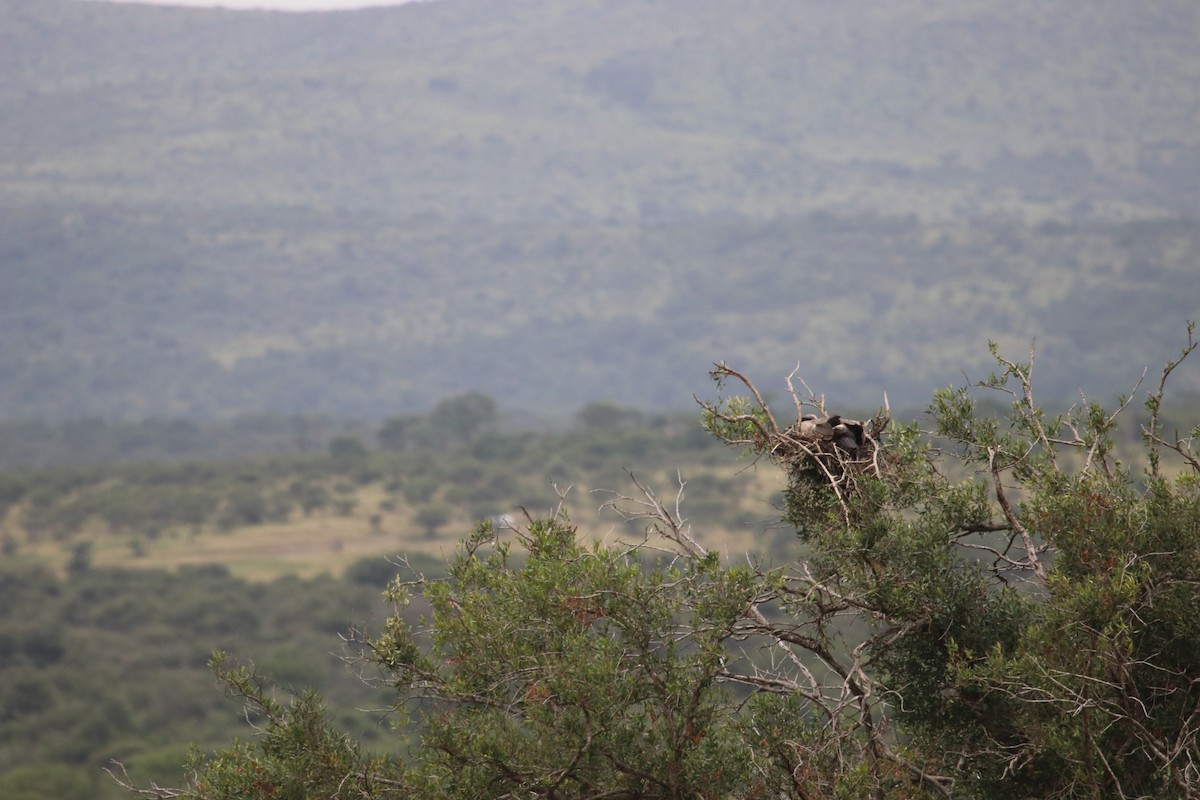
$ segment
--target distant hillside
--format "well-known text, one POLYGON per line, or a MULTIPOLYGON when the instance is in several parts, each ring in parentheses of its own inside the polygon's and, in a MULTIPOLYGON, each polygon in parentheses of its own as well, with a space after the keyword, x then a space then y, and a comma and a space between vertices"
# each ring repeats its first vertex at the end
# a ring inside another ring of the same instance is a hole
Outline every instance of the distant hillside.
POLYGON ((1049 391, 1115 393, 1177 351, 1185 319, 1200 314, 1200 7, 1193 2, 1051 4, 1000 0, 818 3, 812 0, 454 0, 322 15, 180 9, 57 0, 0 0, 0 417, 229 416, 266 411, 382 418, 470 388, 489 392, 505 406, 564 411, 601 398, 641 407, 686 407, 714 359, 742 365, 775 387, 798 362, 810 385, 842 403, 921 402, 934 386, 984 376, 989 338, 1019 356, 1036 336, 1049 391))

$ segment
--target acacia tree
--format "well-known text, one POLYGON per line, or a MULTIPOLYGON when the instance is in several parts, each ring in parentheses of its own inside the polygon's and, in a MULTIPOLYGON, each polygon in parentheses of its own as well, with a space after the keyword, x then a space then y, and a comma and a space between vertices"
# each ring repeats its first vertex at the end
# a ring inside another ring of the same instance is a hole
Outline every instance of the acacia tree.
MULTIPOLYGON (((783 615, 762 629, 799 655, 793 686, 784 680, 784 691, 800 692, 829 719, 825 737, 802 746, 841 753, 832 778, 865 769, 873 796, 896 796, 899 787, 888 785, 891 768, 906 769, 924 793, 954 797, 1200 797, 1200 467, 1189 438, 1164 438, 1161 411, 1167 378, 1197 345, 1189 324, 1187 345, 1147 398, 1143 459, 1132 469, 1119 461, 1112 436, 1127 399, 1112 413, 1086 400, 1055 416, 1035 402, 1032 360, 1017 364, 993 352, 1001 369, 976 388, 1006 395, 1010 411, 1000 418, 979 413, 969 388, 938 391, 930 408, 936 434, 951 449, 939 452, 913 428, 892 428, 886 442, 869 441, 849 457, 837 447, 803 437, 801 424, 781 428, 751 383, 734 370, 718 365, 716 378, 739 381, 752 395, 707 405, 708 425, 719 437, 777 461, 789 476, 787 515, 811 550, 798 568, 775 579, 783 615), (1165 471, 1160 455, 1166 449, 1179 457, 1175 470, 1165 471), (814 660, 826 671, 824 682, 803 669, 814 660)), ((887 418, 877 418, 867 432, 882 430, 887 418)))
POLYGON ((421 741, 403 760, 370 760, 332 733, 308 696, 289 709, 270 704, 244 672, 224 672, 227 681, 267 718, 264 738, 194 764, 194 780, 179 793, 202 798, 306 796, 356 797, 737 798, 999 798, 1200 797, 1200 465, 1189 438, 1166 434, 1161 412, 1167 379, 1196 345, 1190 325, 1187 345, 1145 400, 1144 448, 1120 461, 1113 437, 1125 399, 1111 412, 1086 401, 1053 415, 1034 399, 1032 352, 1024 364, 996 355, 999 371, 978 386, 938 391, 930 407, 933 431, 892 422, 887 408, 863 424, 830 416, 822 400, 787 383, 795 419, 785 425, 748 378, 722 363, 713 370, 721 395, 702 403, 706 428, 726 442, 778 466, 788 478, 784 516, 797 529, 796 558, 781 567, 753 560, 724 564, 683 518, 683 482, 669 502, 634 478, 635 493, 613 495, 606 505, 640 527, 636 541, 586 546, 561 512, 510 531, 483 525, 465 541, 445 581, 401 576, 388 588, 397 610, 381 631, 348 637, 397 691, 396 708, 410 710, 422 727, 421 741), (1010 401, 1007 414, 984 414, 975 403, 979 392, 999 393, 1010 401), (426 608, 422 622, 408 610, 418 603, 426 608))

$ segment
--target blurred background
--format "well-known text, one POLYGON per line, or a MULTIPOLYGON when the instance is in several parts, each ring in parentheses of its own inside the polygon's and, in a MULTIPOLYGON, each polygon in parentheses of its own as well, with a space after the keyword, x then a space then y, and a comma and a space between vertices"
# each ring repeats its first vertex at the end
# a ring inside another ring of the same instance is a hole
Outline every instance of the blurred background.
POLYGON ((378 419, 472 389, 492 394, 503 408, 567 412, 597 398, 648 409, 688 409, 717 359, 746 369, 775 391, 795 366, 813 388, 842 403, 925 402, 934 387, 984 377, 989 339, 1015 358, 1036 338, 1049 394, 1115 396, 1182 343, 1184 320, 1200 311, 1200 50, 1200 9, 1193 3, 855 2, 560 0, 447 0, 333 13, 208 10, 72 0, 2 0, 0 11, 0 415, 9 418, 215 418, 266 411, 378 419))
MULTIPOLYGON (((1110 405, 1178 353, 1200 308, 1200 8, 1193 0, 1038 2, 1031 0, 739 0, 435 0, 325 12, 334 2, 247 2, 259 11, 71 0, 0 0, 0 797, 10 800, 126 797, 101 770, 118 758, 136 781, 179 785, 190 742, 211 751, 249 732, 204 665, 217 646, 255 663, 286 691, 314 685, 366 746, 402 752, 384 709, 391 698, 364 685, 340 660, 339 631, 386 617, 379 591, 393 575, 438 574, 458 540, 481 518, 502 527, 565 503, 583 533, 608 542, 637 532, 602 510, 613 490, 630 492, 629 471, 668 498, 686 484, 686 512, 705 542, 729 557, 794 558, 796 536, 775 526, 781 481, 705 435, 694 398, 716 396, 706 371, 724 360, 789 408, 784 378, 793 370, 837 412, 870 415, 887 394, 898 417, 918 416, 936 387, 984 380, 994 368, 987 343, 1022 361, 1036 339, 1035 390, 1053 407, 1093 399, 1110 405)), ((1185 430, 1200 422, 1200 373, 1189 365, 1172 376, 1170 419, 1185 430)), ((1136 448, 1139 397, 1118 446, 1136 448)))

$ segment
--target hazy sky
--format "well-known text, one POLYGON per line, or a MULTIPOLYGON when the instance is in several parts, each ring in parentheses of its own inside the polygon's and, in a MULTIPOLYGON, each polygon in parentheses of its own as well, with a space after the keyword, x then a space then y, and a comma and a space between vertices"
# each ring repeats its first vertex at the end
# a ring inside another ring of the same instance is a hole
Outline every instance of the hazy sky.
POLYGON ((203 7, 220 7, 236 9, 270 9, 292 11, 315 11, 358 8, 373 6, 398 5, 417 0, 109 0, 120 2, 134 2, 164 5, 203 7))

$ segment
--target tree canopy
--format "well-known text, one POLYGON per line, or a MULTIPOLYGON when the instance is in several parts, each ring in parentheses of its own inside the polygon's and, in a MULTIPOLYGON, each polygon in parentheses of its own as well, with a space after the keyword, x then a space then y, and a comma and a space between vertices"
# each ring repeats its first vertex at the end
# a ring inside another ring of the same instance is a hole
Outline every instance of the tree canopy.
POLYGON ((1061 412, 1041 407, 1034 392, 1034 352, 1022 363, 993 351, 998 371, 977 385, 936 391, 929 408, 931 429, 892 420, 886 403, 850 447, 831 430, 850 424, 788 381, 795 419, 788 423, 746 376, 723 363, 713 369, 719 396, 703 403, 704 426, 718 438, 782 470, 788 480, 781 514, 798 532, 793 557, 781 563, 719 554, 686 522, 686 481, 665 496, 631 475, 632 490, 607 498, 639 534, 602 543, 581 542, 564 510, 508 528, 485 523, 463 541, 444 580, 401 573, 386 590, 396 611, 379 630, 351 630, 346 640, 358 665, 391 688, 397 724, 420 737, 386 756, 368 754, 335 730, 311 693, 281 704, 251 671, 214 659, 223 681, 248 702, 260 736, 209 758, 196 756, 185 788, 141 791, 199 798, 333 797, 758 798, 1199 798, 1200 792, 1200 464, 1189 435, 1169 433, 1161 410, 1169 377, 1197 345, 1189 324, 1187 344, 1143 399, 1140 447, 1125 447, 1115 438, 1121 414, 1134 414, 1132 395, 1110 409, 1085 399, 1061 412), (1007 401, 996 414, 980 399, 996 393, 1007 401))

